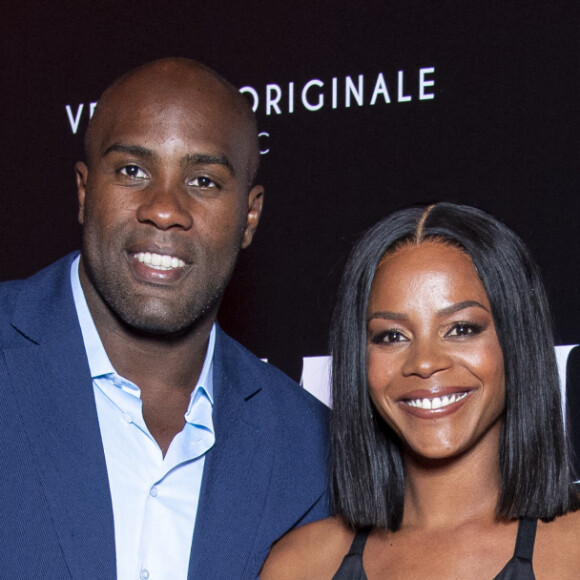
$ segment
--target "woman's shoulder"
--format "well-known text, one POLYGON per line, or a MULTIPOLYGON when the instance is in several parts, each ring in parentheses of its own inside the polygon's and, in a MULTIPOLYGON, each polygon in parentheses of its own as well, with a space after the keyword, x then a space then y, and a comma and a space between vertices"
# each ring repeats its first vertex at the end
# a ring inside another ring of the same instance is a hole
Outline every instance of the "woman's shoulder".
POLYGON ((552 521, 545 522, 539 521, 537 534, 539 538, 546 542, 561 545, 568 545, 580 554, 580 510, 574 512, 570 512, 556 518, 552 521))
POLYGON ((547 577, 554 577, 554 573, 563 580, 569 578, 578 578, 578 571, 580 567, 580 511, 571 512, 546 523, 540 521, 538 525, 533 564, 539 578, 543 577, 542 572, 547 577))
POLYGON ((334 517, 311 523, 296 529, 283 536, 273 547, 262 569, 260 576, 261 580, 297 580, 306 579, 310 580, 321 579, 329 580, 336 571, 350 547, 355 533, 339 518, 334 517))

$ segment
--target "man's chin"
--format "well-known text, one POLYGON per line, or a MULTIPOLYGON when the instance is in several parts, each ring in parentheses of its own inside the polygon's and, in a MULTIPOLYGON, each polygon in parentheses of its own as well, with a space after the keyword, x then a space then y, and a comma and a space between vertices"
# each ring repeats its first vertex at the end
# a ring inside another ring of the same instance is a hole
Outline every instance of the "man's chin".
POLYGON ((161 337, 180 336, 187 332, 191 327, 195 325, 195 321, 185 320, 182 318, 174 321, 173 317, 160 315, 152 316, 125 316, 119 317, 125 329, 133 334, 152 337, 161 337))
POLYGON ((118 311, 117 315, 126 330, 132 334, 145 337, 169 339, 173 337, 178 338, 186 334, 199 331, 206 327, 210 328, 217 314, 217 306, 202 309, 190 308, 177 308, 166 305, 160 305, 156 303, 144 306, 137 311, 118 311))

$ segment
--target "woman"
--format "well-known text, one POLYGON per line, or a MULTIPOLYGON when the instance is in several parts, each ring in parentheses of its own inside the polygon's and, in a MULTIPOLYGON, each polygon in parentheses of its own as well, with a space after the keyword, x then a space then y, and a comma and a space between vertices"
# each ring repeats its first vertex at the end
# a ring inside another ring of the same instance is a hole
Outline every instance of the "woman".
POLYGON ((407 209, 389 216, 366 233, 353 250, 343 277, 331 333, 333 364, 332 464, 332 506, 335 517, 296 529, 277 543, 262 570, 262 580, 314 579, 515 579, 580 578, 580 514, 568 455, 548 307, 537 269, 521 240, 496 219, 471 207, 442 203, 423 209, 407 209))

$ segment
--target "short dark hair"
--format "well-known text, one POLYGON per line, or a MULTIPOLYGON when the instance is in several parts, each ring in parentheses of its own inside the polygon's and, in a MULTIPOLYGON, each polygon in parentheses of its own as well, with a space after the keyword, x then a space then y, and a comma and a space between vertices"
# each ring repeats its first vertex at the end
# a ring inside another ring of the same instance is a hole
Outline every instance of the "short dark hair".
POLYGON ((402 521, 404 494, 404 469, 397 437, 373 409, 368 392, 366 373, 367 310, 372 281, 381 257, 403 245, 434 239, 461 249, 469 255, 486 290, 504 359, 506 394, 499 453, 501 487, 496 512, 499 519, 527 517, 548 520, 578 508, 567 439, 565 432, 550 312, 538 269, 522 240, 497 219, 476 208, 449 203, 439 203, 427 208, 412 208, 399 211, 385 218, 365 233, 355 246, 348 260, 339 289, 330 335, 332 362, 333 407, 331 417, 332 463, 332 511, 354 527, 377 526, 396 531, 402 521))

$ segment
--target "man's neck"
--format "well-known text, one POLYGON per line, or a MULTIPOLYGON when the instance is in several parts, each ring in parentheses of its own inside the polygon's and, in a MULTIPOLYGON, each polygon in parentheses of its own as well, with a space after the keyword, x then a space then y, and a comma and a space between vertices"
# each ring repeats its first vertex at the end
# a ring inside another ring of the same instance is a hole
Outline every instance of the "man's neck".
POLYGON ((143 418, 151 434, 157 442, 164 456, 176 434, 182 430, 185 424, 185 415, 189 406, 191 394, 201 374, 208 347, 210 329, 205 331, 171 340, 131 335, 127 333, 103 332, 97 327, 105 349, 113 366, 120 375, 136 384, 141 389, 141 395, 143 418))
POLYGON ((147 336, 125 329, 121 332, 117 329, 111 329, 95 323, 104 347, 114 368, 119 374, 138 385, 143 392, 150 390, 186 390, 191 393, 200 375, 206 355, 210 332, 213 320, 202 326, 179 337, 155 336, 147 336))
POLYGON ((190 327, 179 333, 158 334, 142 332, 127 325, 111 310, 91 284, 84 280, 82 270, 78 271, 84 297, 92 320, 111 365, 117 373, 139 387, 141 396, 143 417, 150 432, 165 455, 174 436, 183 429, 192 391, 198 382, 207 354, 211 330, 216 318, 217 308, 207 313, 190 327))
POLYGON ((80 261, 78 273, 80 284, 91 316, 104 348, 110 361, 117 373, 139 386, 142 392, 175 390, 191 392, 195 386, 203 367, 211 330, 217 315, 217 306, 200 317, 190 326, 182 331, 161 333, 138 329, 124 322, 112 309, 90 281, 80 261))

